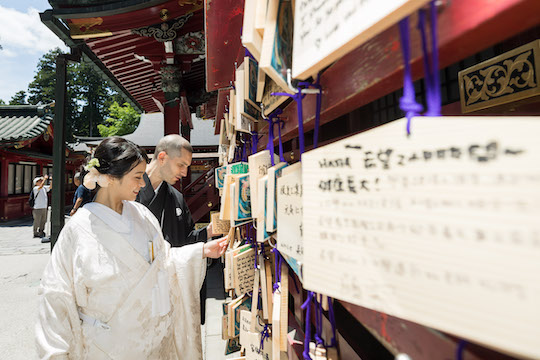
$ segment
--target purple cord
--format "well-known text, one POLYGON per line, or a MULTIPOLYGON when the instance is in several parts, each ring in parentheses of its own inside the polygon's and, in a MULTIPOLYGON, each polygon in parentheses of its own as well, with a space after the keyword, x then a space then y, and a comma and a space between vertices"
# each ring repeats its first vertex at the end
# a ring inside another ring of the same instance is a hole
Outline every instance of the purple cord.
POLYGON ((265 324, 263 331, 261 333, 261 338, 260 349, 263 349, 264 347, 264 340, 267 338, 269 338, 269 332, 268 328, 269 328, 268 324, 265 324))
POLYGON ((313 299, 313 293, 310 291, 307 292, 307 297, 306 301, 302 304, 301 308, 306 310, 305 326, 305 330, 304 347, 303 356, 304 360, 312 360, 309 353, 309 346, 311 339, 311 303, 313 299))
POLYGON ((299 139, 300 157, 300 161, 302 155, 304 151, 304 140, 303 119, 303 115, 302 102, 303 96, 299 88, 297 92, 293 95, 286 93, 280 93, 282 92, 275 93, 271 93, 271 95, 276 96, 287 96, 292 98, 296 102, 297 106, 298 124, 299 139))
POLYGON ((258 135, 257 131, 253 131, 252 133, 251 131, 251 141, 252 147, 251 152, 252 150, 252 155, 256 153, 257 153, 258 143, 258 135))
POLYGON ((319 132, 320 117, 322 98, 322 88, 320 85, 320 74, 319 74, 316 81, 314 85, 314 87, 318 89, 319 91, 316 98, 316 105, 315 122, 314 133, 313 142, 313 146, 314 150, 318 146, 319 132))
POLYGON ((280 160, 281 162, 285 162, 285 160, 283 152, 283 147, 281 135, 281 129, 284 124, 284 121, 278 118, 278 120, 273 124, 277 124, 278 128, 279 147, 279 154, 280 160))
POLYGON ((407 119, 407 134, 410 135, 410 126, 411 118, 417 115, 423 110, 422 105, 417 103, 415 99, 415 95, 410 66, 410 50, 409 27, 409 20, 407 16, 399 22, 400 35, 404 66, 404 78, 403 95, 400 99, 400 109, 405 112, 405 115, 407 119))
POLYGON ((428 91, 429 96, 428 107, 428 112, 430 116, 441 116, 441 97, 440 90, 439 67, 437 25, 437 11, 435 1, 432 0, 430 4, 430 14, 432 49, 432 57, 431 61, 432 71, 432 89, 428 91))
POLYGON ((314 337, 317 345, 318 345, 322 344, 324 347, 324 341, 322 337, 322 332, 323 324, 322 320, 323 314, 322 307, 321 303, 319 303, 317 294, 315 294, 314 299, 313 297, 315 308, 315 313, 316 329, 314 337))
POLYGON ((269 150, 271 161, 271 165, 274 166, 275 164, 274 158, 273 153, 274 155, 274 147, 273 140, 274 136, 273 131, 273 124, 272 117, 267 118, 269 119, 265 119, 268 123, 269 127, 268 138, 267 149, 269 150))
POLYGON ((330 347, 336 347, 337 345, 336 330, 336 325, 334 313, 333 304, 333 300, 329 297, 327 297, 329 309, 328 311, 329 319, 330 322, 332 327, 332 337, 330 345, 330 347))
POLYGON ((275 267, 275 281, 273 287, 273 292, 275 292, 279 287, 280 282, 281 284, 281 273, 282 259, 283 259, 277 248, 271 249, 274 254, 275 258, 274 257, 275 267))
POLYGON ((467 341, 462 339, 462 340, 459 341, 458 346, 456 350, 456 360, 463 360, 463 355, 465 346, 469 343, 467 341))

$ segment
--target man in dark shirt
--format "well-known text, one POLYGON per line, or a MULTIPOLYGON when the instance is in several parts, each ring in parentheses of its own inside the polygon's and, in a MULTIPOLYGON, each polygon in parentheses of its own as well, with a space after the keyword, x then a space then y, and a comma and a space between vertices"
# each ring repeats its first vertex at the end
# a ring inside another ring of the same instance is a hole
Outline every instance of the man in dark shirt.
MULTIPOLYGON (((211 223, 205 228, 196 230, 190 211, 182 195, 173 185, 188 174, 188 168, 191 164, 193 150, 189 142, 178 134, 170 134, 161 139, 155 148, 154 155, 143 176, 146 186, 141 188, 136 200, 145 205, 156 217, 161 225, 164 237, 174 248, 198 242, 205 242, 213 236, 211 223)), ((206 279, 201 292, 201 323, 204 325, 206 290, 206 279)))
POLYGON ((70 213, 70 216, 73 216, 77 210, 85 204, 91 202, 92 198, 91 191, 81 184, 81 175, 78 171, 74 176, 74 183, 77 188, 74 195, 73 202, 73 208, 70 213))
POLYGON ((205 228, 196 231, 190 211, 182 195, 173 185, 187 175, 188 168, 191 164, 193 150, 188 141, 179 135, 172 134, 164 137, 157 144, 152 160, 148 166, 144 175, 146 186, 141 189, 136 200, 147 206, 160 222, 164 237, 174 248, 197 242, 204 242, 213 236, 212 229, 212 224, 205 228))

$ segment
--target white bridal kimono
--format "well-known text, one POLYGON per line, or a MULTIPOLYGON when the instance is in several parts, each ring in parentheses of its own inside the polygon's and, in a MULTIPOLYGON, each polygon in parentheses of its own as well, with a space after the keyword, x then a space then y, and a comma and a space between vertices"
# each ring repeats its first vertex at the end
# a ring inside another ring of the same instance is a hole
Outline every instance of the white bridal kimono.
POLYGON ((124 201, 122 216, 101 204, 91 203, 78 210, 61 232, 41 281, 39 305, 39 317, 36 332, 39 359, 175 359, 202 360, 199 292, 206 274, 206 260, 202 258, 203 244, 199 243, 173 249, 163 238, 161 230, 154 215, 142 204, 124 201), (154 260, 150 261, 153 246, 154 260))

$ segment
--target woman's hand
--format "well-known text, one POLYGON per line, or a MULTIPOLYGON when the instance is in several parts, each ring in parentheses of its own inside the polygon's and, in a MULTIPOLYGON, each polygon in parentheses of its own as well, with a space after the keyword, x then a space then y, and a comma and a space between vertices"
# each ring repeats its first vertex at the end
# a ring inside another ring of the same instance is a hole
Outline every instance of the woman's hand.
POLYGON ((228 237, 226 236, 215 240, 209 241, 203 245, 203 258, 218 258, 223 255, 227 248, 228 244, 228 237))

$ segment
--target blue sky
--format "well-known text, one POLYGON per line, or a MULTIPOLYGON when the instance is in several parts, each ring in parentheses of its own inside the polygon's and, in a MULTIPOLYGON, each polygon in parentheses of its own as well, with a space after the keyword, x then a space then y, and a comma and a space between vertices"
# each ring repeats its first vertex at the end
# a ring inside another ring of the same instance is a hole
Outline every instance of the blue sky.
POLYGON ((67 51, 67 49, 59 39, 45 26, 40 22, 39 13, 51 8, 47 0, 0 0, 0 44, 3 48, 0 52, 0 98, 7 103, 15 93, 21 90, 27 91, 28 84, 33 80, 38 60, 46 52, 56 47, 60 47, 67 51))

